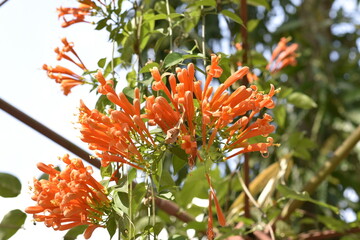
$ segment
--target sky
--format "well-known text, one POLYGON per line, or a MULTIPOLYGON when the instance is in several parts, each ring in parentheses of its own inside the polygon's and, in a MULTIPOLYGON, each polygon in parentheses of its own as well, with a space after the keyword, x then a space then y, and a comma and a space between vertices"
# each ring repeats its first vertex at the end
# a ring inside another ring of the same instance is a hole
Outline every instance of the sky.
MULTIPOLYGON (((80 132, 75 129, 76 115, 80 99, 83 99, 90 108, 94 107, 96 98, 93 94, 89 94, 90 86, 77 86, 68 96, 64 96, 59 85, 47 77, 46 73, 41 67, 45 63, 51 66, 62 65, 62 62, 57 62, 53 49, 61 45, 61 38, 66 37, 75 44, 75 49, 89 69, 97 69, 97 60, 110 55, 111 51, 105 32, 94 31, 94 25, 83 23, 76 24, 66 29, 60 27, 61 22, 57 18, 56 8, 60 6, 77 6, 76 1, 66 0, 10 0, 0 8, 0 97, 11 104, 82 148, 87 150, 87 145, 79 140, 80 132)), ((18 177, 22 184, 22 192, 17 198, 0 198, 0 220, 9 210, 18 209, 23 211, 28 206, 34 205, 29 188, 32 178, 40 176, 40 172, 36 167, 36 163, 41 162, 49 164, 59 165, 58 157, 69 152, 1 110, 0 111, 0 171, 12 174, 18 177)), ((65 233, 47 228, 39 222, 35 227, 32 222, 32 216, 28 215, 24 228, 20 230, 10 239, 14 240, 31 239, 45 240, 52 239, 61 239, 65 233)), ((97 236, 103 236, 105 230, 95 230, 93 238, 97 240, 97 236)))

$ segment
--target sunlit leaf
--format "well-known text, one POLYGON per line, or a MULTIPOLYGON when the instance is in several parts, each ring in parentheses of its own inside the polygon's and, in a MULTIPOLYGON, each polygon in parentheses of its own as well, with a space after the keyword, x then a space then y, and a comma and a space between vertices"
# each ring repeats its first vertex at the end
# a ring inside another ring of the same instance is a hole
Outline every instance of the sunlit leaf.
POLYGON ((98 65, 101 69, 102 68, 105 66, 106 62, 106 58, 103 58, 98 61, 98 65))
POLYGON ((215 8, 216 4, 216 1, 214 0, 201 0, 199 1, 195 1, 194 5, 197 6, 214 6, 215 8))
POLYGON ((265 7, 268 11, 270 8, 270 6, 267 0, 248 0, 247 3, 247 4, 255 6, 261 6, 265 7))
POLYGON ((140 71, 140 73, 150 72, 150 68, 151 70, 154 66, 155 67, 159 68, 159 64, 155 62, 151 62, 153 63, 149 63, 144 66, 140 71))
POLYGON ((16 209, 11 211, 5 215, 0 224, 0 240, 6 240, 13 236, 22 226, 24 223, 27 216, 25 213, 20 210, 16 209))
POLYGON ((10 197, 15 197, 19 195, 21 190, 21 184, 18 178, 10 174, 4 173, 0 173, 0 196, 3 197, 9 198, 10 197))
POLYGON ((283 127, 285 126, 286 116, 286 110, 285 105, 279 105, 274 109, 275 119, 276 121, 279 126, 279 127, 283 127))
POLYGON ((109 165, 105 167, 101 167, 100 170, 101 176, 102 178, 107 177, 111 177, 113 172, 112 166, 110 163, 109 165))
POLYGON ((174 52, 169 54, 165 57, 164 62, 164 67, 167 68, 175 65, 183 61, 183 58, 181 54, 176 52, 174 52))
POLYGON ((236 22, 241 25, 243 25, 243 22, 239 16, 235 13, 228 10, 222 10, 221 13, 222 14, 227 17, 228 17, 232 20, 236 22))
POLYGON ((79 235, 83 233, 88 226, 86 225, 79 225, 81 226, 77 226, 69 230, 64 236, 64 240, 75 240, 79 235))
POLYGON ((331 209, 333 212, 338 213, 339 211, 337 207, 312 199, 307 192, 297 192, 293 190, 286 186, 282 185, 278 185, 277 188, 277 189, 283 196, 287 198, 294 199, 301 201, 306 201, 311 202, 317 205, 331 209))
POLYGON ((261 20, 255 19, 251 19, 253 20, 249 20, 247 24, 247 28, 249 32, 251 32, 256 28, 260 21, 261 20))
POLYGON ((308 96, 302 93, 298 92, 293 92, 295 93, 291 93, 287 98, 288 102, 291 103, 297 107, 305 109, 309 109, 317 107, 317 105, 314 100, 313 100, 308 96))
POLYGON ((345 222, 334 218, 329 216, 316 216, 317 219, 325 225, 328 229, 332 229, 338 232, 344 232, 349 229, 350 229, 350 225, 349 224, 345 222))

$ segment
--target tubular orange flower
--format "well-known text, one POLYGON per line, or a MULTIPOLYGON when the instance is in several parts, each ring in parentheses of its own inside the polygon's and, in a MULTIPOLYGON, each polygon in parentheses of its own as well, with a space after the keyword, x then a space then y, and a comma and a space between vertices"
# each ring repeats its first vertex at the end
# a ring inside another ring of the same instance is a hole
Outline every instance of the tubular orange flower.
POLYGON ((61 160, 68 165, 63 171, 56 170, 52 165, 48 165, 41 163, 37 165, 40 170, 49 175, 48 180, 42 179, 40 180, 34 179, 34 194, 31 198, 38 203, 36 206, 31 206, 25 209, 25 212, 33 215, 35 221, 42 222, 48 227, 52 227, 55 230, 66 230, 79 225, 90 225, 83 236, 87 239, 90 238, 94 229, 98 227, 104 227, 103 219, 106 212, 110 205, 110 202, 106 194, 105 188, 92 177, 92 170, 91 166, 85 167, 80 159, 71 159, 66 154, 61 160))
MULTIPOLYGON (((61 88, 64 93, 64 95, 68 95, 71 91, 72 88, 78 85, 84 84, 84 78, 81 76, 66 68, 61 66, 51 67, 45 64, 44 63, 43 69, 47 71, 48 78, 54 79, 56 83, 61 83, 61 88)), ((55 48, 55 53, 57 53, 57 60, 65 59, 73 63, 84 71, 88 71, 84 65, 81 60, 78 56, 74 49, 74 45, 72 42, 68 42, 66 38, 64 38, 61 40, 64 45, 60 51, 59 47, 55 48), (77 58, 78 62, 74 61, 70 56, 65 53, 70 52, 77 58)))
POLYGON ((85 17, 92 14, 91 13, 92 7, 96 6, 93 3, 90 5, 82 3, 81 3, 78 8, 67 8, 61 7, 57 9, 59 18, 62 17, 64 22, 63 22, 61 26, 64 28, 76 23, 83 22, 89 23, 89 22, 85 20, 85 17), (74 18, 70 20, 65 19, 65 15, 72 15, 74 18))
POLYGON ((289 47, 287 44, 290 40, 290 38, 284 38, 283 36, 276 47, 273 52, 270 60, 266 68, 268 70, 272 73, 275 73, 279 71, 285 67, 289 65, 295 66, 297 63, 296 59, 297 55, 295 51, 297 50, 298 46, 298 44, 294 43, 289 45, 289 47))
MULTIPOLYGON (((142 144, 147 144, 151 145, 155 144, 150 133, 146 128, 139 115, 135 115, 137 111, 131 111, 131 114, 127 113, 130 111, 116 110, 110 110, 108 116, 96 110, 89 110, 81 100, 80 109, 79 122, 82 126, 80 131, 82 135, 81 140, 89 144, 90 149, 101 151, 96 154, 102 158, 102 165, 105 166, 112 162, 119 162, 128 164, 139 169, 143 169, 139 165, 147 165, 142 156, 138 151, 132 139, 132 136, 137 135, 141 141, 142 144)), ((127 104, 123 105, 130 109, 135 108, 128 102, 127 104)), ((115 96, 116 102, 120 102, 116 94, 115 96)), ((112 93, 107 93, 108 97, 112 93)))

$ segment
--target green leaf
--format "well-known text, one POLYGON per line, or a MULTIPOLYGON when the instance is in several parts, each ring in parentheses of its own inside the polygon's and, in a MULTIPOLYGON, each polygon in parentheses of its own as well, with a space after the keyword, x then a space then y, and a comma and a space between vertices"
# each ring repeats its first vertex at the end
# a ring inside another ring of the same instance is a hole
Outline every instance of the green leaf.
POLYGON ((222 14, 227 17, 228 17, 232 20, 240 24, 241 25, 243 25, 243 22, 239 16, 233 12, 232 12, 228 10, 222 10, 221 13, 222 14))
POLYGON ((14 176, 10 174, 4 173, 0 173, 0 196, 6 198, 15 197, 19 195, 21 190, 21 184, 17 177, 14 176))
POLYGON ((221 83, 225 82, 227 78, 231 75, 231 72, 230 65, 231 67, 230 60, 225 54, 221 53, 221 58, 219 64, 219 66, 223 69, 223 73, 221 74, 220 79, 219 77, 221 83))
POLYGON ((252 51, 250 52, 251 54, 252 62, 255 68, 256 67, 263 67, 267 65, 268 61, 263 55, 263 54, 260 53, 256 51, 252 51))
POLYGON ((113 207, 115 211, 119 216, 123 216, 124 214, 128 214, 129 212, 129 200, 128 193, 122 192, 118 192, 118 193, 114 195, 114 205, 113 207))
POLYGON ((123 90, 123 92, 130 102, 133 102, 131 101, 135 98, 134 93, 134 89, 130 87, 125 87, 123 90))
MULTIPOLYGON (((173 155, 172 160, 173 164, 174 174, 176 174, 187 164, 186 155, 184 159, 179 157, 178 155, 174 154, 173 155)), ((186 154, 185 152, 183 153, 186 154)))
POLYGON ((119 216, 114 214, 111 214, 108 219, 106 223, 106 227, 110 236, 110 239, 112 239, 112 238, 116 232, 117 227, 116 218, 117 216, 119 219, 119 216))
POLYGON ((135 168, 131 168, 128 173, 128 182, 131 183, 137 176, 137 170, 135 168))
POLYGON ((274 110, 275 120, 277 123, 279 127, 283 128, 285 126, 286 118, 286 110, 285 105, 278 105, 274 110))
POLYGON ((316 108, 317 106, 316 102, 314 101, 308 96, 302 93, 298 92, 293 92, 295 93, 291 93, 287 98, 288 102, 296 106, 297 107, 304 109, 307 109, 316 108))
POLYGON ((163 13, 162 13, 155 15, 151 14, 147 14, 144 16, 144 20, 148 21, 161 20, 165 20, 169 17, 171 19, 176 18, 182 16, 182 14, 176 13, 171 13, 169 16, 163 13))
POLYGON ((130 86, 134 83, 136 83, 137 79, 137 74, 135 70, 133 68, 133 70, 127 73, 126 78, 130 86))
POLYGON ((328 208, 334 212, 337 213, 339 212, 338 208, 334 206, 312 199, 307 192, 302 192, 300 193, 293 190, 284 185, 279 185, 278 184, 277 189, 284 197, 301 201, 306 201, 314 203, 314 204, 328 208))
POLYGON ((189 54, 183 55, 183 58, 186 59, 201 58, 203 58, 203 54, 199 54, 201 53, 197 54, 189 54))
POLYGON ((112 166, 110 163, 109 165, 105 167, 101 167, 100 169, 101 175, 102 178, 107 177, 111 177, 111 176, 113 172, 112 166))
POLYGON ((260 20, 256 19, 251 19, 253 20, 249 20, 247 24, 247 26, 248 32, 252 32, 257 26, 259 24, 260 20))
POLYGON ((101 20, 97 22, 97 25, 95 29, 98 30, 100 30, 106 27, 107 25, 107 20, 109 19, 105 18, 103 19, 101 19, 101 20))
POLYGON ((179 158, 186 163, 187 163, 187 155, 185 151, 179 147, 177 146, 172 146, 174 147, 170 147, 169 150, 169 151, 175 155, 179 158))
POLYGON ((286 32, 295 31, 299 28, 306 24, 307 23, 303 20, 291 20, 293 21, 286 22, 283 24, 277 29, 275 34, 282 34, 286 32))
POLYGON ((103 58, 98 61, 98 65, 101 69, 102 68, 105 66, 106 62, 106 58, 103 58))
POLYGON ((248 0, 247 3, 247 4, 255 6, 261 6, 265 7, 268 11, 270 8, 270 6, 267 0, 248 0))
POLYGON ((201 222, 192 221, 188 223, 186 227, 186 229, 194 229, 198 231, 206 231, 207 229, 207 223, 205 221, 201 222))
POLYGON ((329 229, 335 230, 337 232, 344 232, 350 229, 350 225, 347 223, 329 216, 317 216, 316 218, 321 222, 329 229))
POLYGON ((138 209, 146 193, 146 186, 144 182, 137 184, 133 190, 132 195, 132 200, 131 204, 132 212, 135 213, 138 209))
POLYGON ((115 107, 114 103, 113 103, 109 100, 108 99, 106 95, 101 95, 97 101, 95 107, 96 109, 102 113, 104 113, 107 106, 109 106, 113 109, 115 109, 115 107))
POLYGON ((285 98, 291 94, 294 90, 294 89, 287 87, 281 87, 281 91, 280 92, 277 96, 279 97, 277 98, 285 98))
POLYGON ((141 67, 140 73, 143 73, 150 72, 150 68, 151 70, 154 66, 155 67, 159 68, 159 64, 155 62, 150 63, 146 64, 142 69, 141 67))
POLYGON ((145 21, 149 21, 160 20, 167 19, 167 15, 163 13, 161 13, 156 15, 154 14, 146 14, 144 15, 144 19, 145 21))
POLYGON ((305 160, 309 160, 311 159, 311 155, 309 151, 310 149, 314 149, 316 147, 316 143, 314 142, 310 139, 304 136, 304 133, 300 132, 294 132, 290 134, 288 141, 288 143, 290 147, 293 151, 294 156, 298 157, 305 160))
POLYGON ((196 1, 194 4, 194 6, 211 6, 216 7, 216 1, 214 0, 199 0, 201 1, 196 1))
POLYGON ((162 171, 162 175, 161 175, 159 191, 165 191, 174 188, 175 184, 174 180, 173 180, 169 171, 162 171))
POLYGON ((70 229, 64 236, 64 240, 74 240, 76 239, 78 235, 82 234, 88 226, 89 225, 81 225, 70 229))
POLYGON ((183 58, 181 54, 176 52, 174 52, 169 54, 165 57, 164 62, 164 67, 167 68, 168 68, 177 64, 183 61, 183 58))
POLYGON ((194 197, 205 199, 208 197, 208 187, 209 187, 207 182, 205 179, 205 166, 201 166, 196 169, 191 171, 191 173, 187 175, 187 176, 182 189, 179 195, 178 197, 177 195, 178 203, 182 206, 186 206, 191 202, 194 197))
POLYGON ((191 8, 191 12, 190 10, 186 12, 185 11, 184 24, 184 31, 187 33, 191 32, 196 26, 198 24, 201 14, 201 9, 199 8, 194 8, 196 9, 191 8))
POLYGON ((25 213, 20 210, 16 209, 11 211, 5 215, 0 224, 0 240, 6 240, 13 236, 22 226, 24 223, 27 216, 25 213))

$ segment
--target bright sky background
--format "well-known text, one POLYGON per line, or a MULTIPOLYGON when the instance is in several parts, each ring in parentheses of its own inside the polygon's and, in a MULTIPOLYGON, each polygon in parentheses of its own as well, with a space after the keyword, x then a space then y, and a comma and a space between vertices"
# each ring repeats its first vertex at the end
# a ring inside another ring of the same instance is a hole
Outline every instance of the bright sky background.
MULTIPOLYGON (((90 87, 86 86, 79 86, 73 89, 72 94, 64 96, 59 85, 47 77, 45 72, 41 67, 45 63, 51 66, 62 65, 62 61, 57 63, 54 48, 62 45, 61 38, 66 37, 75 43, 75 49, 89 69, 97 69, 97 59, 111 55, 111 48, 107 42, 107 36, 105 32, 94 31, 94 26, 90 24, 80 23, 65 29, 60 27, 61 22, 57 18, 56 8, 60 6, 77 6, 76 1, 66 0, 10 0, 0 8, 0 97, 53 130, 87 151, 87 145, 78 138, 80 134, 72 122, 76 122, 76 116, 79 100, 83 99, 90 108, 94 107, 95 99, 94 94, 88 94, 90 87)), ((5 172, 15 175, 21 180, 23 188, 21 194, 16 198, 5 199, 0 197, 0 220, 9 210, 18 209, 23 211, 26 207, 35 204, 30 198, 29 184, 33 178, 39 176, 40 172, 36 167, 37 162, 51 163, 57 166, 60 161, 56 158, 69 152, 1 110, 0 111, 0 172, 5 172)), ((32 216, 28 215, 24 228, 19 231, 10 239, 14 240, 33 239, 43 240, 54 239, 61 239, 65 233, 46 228, 41 222, 34 226, 32 222, 32 216)), ((95 230, 93 238, 98 240, 101 235, 102 230, 95 230)))
MULTIPOLYGON (((70 95, 64 96, 59 85, 47 77, 45 71, 40 68, 45 63, 51 66, 64 64, 55 60, 56 56, 52 49, 61 45, 61 38, 66 37, 75 44, 75 49, 89 69, 96 69, 98 59, 111 55, 111 47, 107 41, 107 33, 93 30, 93 25, 83 23, 77 24, 65 29, 60 27, 60 22, 57 18, 56 8, 60 6, 78 6, 74 0, 10 0, 0 8, 0 97, 87 151, 87 145, 81 142, 79 138, 79 131, 75 129, 72 122, 76 122, 76 116, 79 99, 84 99, 89 108, 94 106, 96 97, 92 94, 88 94, 90 88, 86 86, 79 86, 73 89, 70 95)), ((9 211, 15 209, 23 210, 34 203, 30 198, 31 194, 28 187, 33 177, 38 177, 41 173, 36 167, 37 162, 51 163, 55 165, 59 164, 57 157, 69 152, 4 112, 0 110, 0 172, 5 172, 15 175, 21 180, 23 187, 21 195, 16 198, 5 199, 0 197, 0 220, 9 211)), ((61 239, 66 232, 58 232, 45 227, 41 222, 35 226, 31 223, 32 217, 29 215, 23 228, 10 239, 14 240, 33 239, 41 240, 56 239, 61 239)), ((96 230, 92 239, 99 239, 107 231, 96 230)), ((356 1, 348 1, 352 4, 356 1)))

